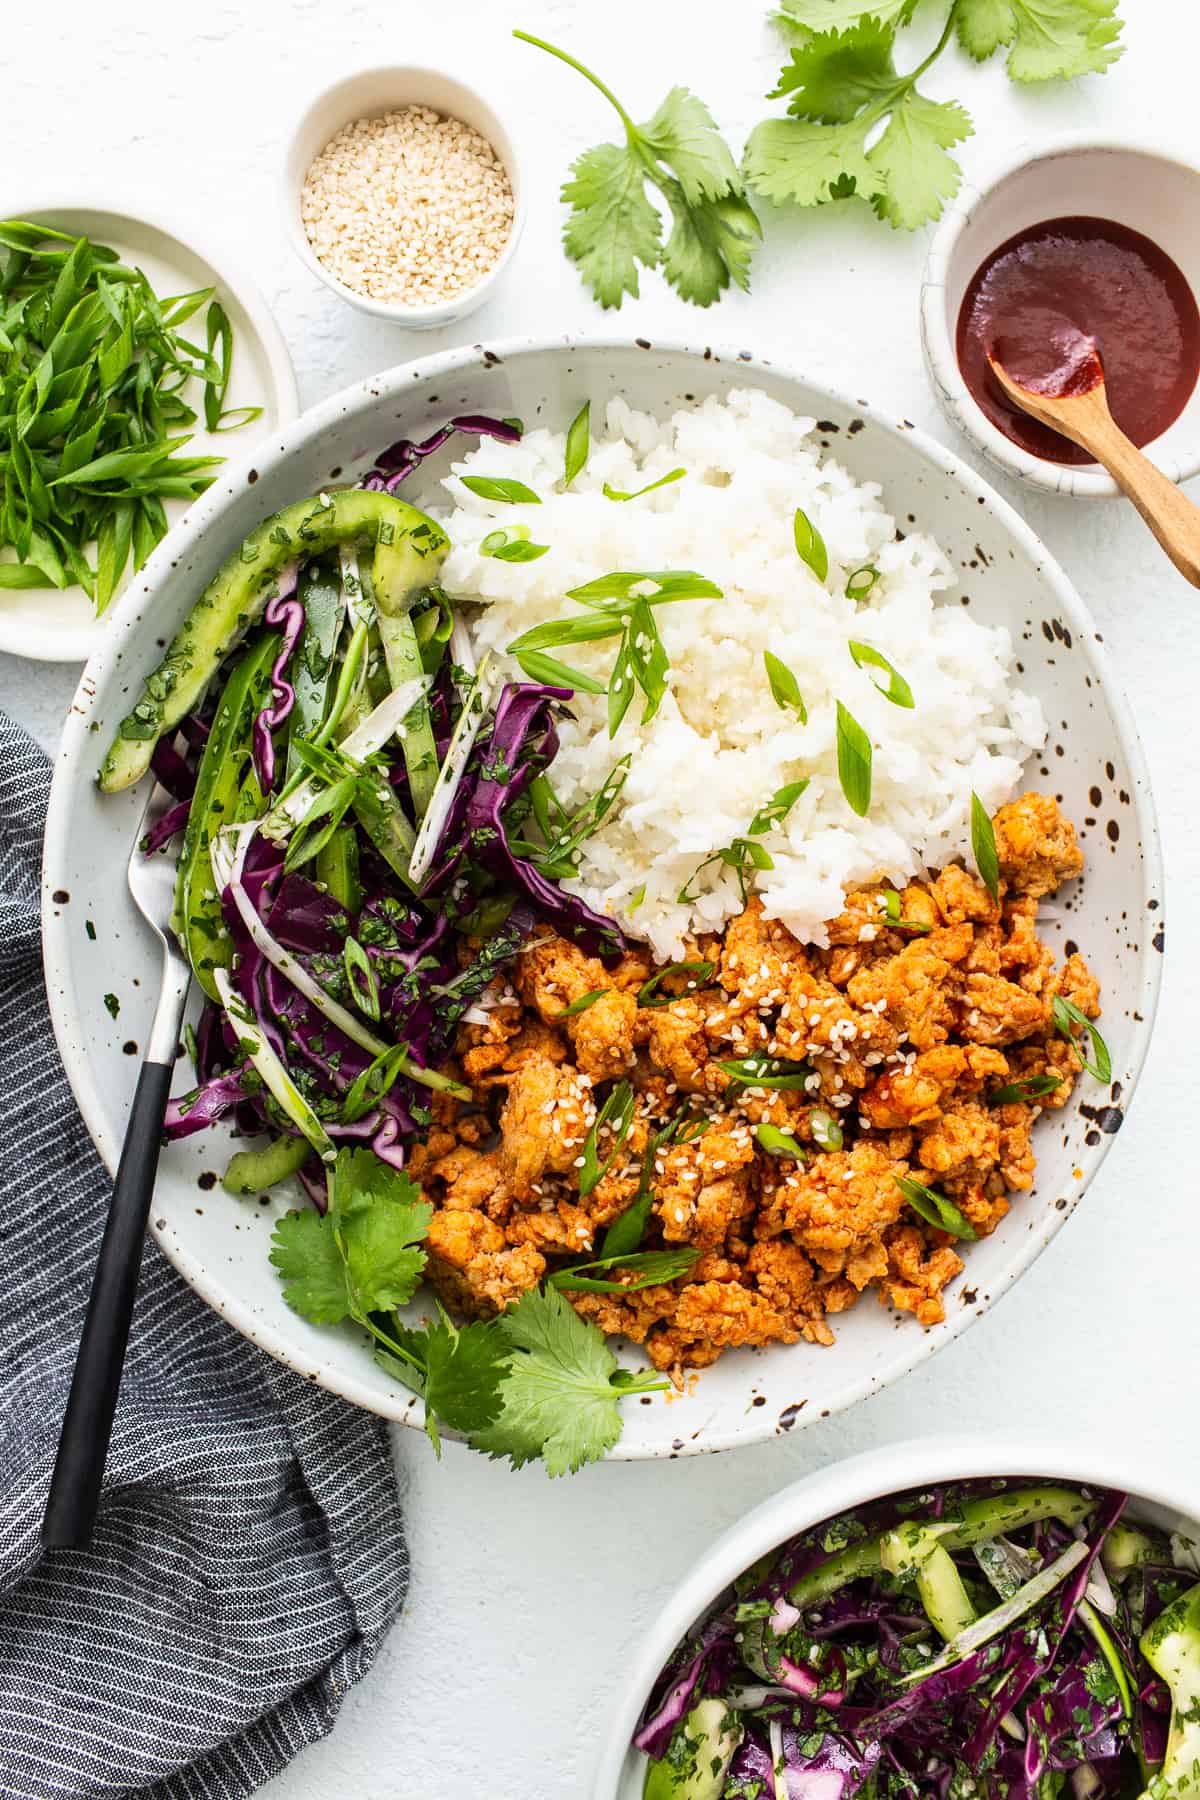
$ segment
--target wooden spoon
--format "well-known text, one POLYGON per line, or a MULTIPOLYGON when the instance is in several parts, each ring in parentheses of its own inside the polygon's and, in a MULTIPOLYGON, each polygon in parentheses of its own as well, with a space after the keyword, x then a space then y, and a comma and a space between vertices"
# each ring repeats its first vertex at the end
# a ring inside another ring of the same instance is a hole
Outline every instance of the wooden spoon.
POLYGON ((1060 395, 1041 394, 1019 384, 993 355, 988 358, 992 372, 1009 399, 1022 410, 1089 452, 1108 472, 1130 498, 1170 559, 1189 582, 1200 588, 1200 509, 1130 441, 1114 420, 1109 409, 1103 372, 1097 355, 1092 357, 1096 381, 1084 391, 1060 395))

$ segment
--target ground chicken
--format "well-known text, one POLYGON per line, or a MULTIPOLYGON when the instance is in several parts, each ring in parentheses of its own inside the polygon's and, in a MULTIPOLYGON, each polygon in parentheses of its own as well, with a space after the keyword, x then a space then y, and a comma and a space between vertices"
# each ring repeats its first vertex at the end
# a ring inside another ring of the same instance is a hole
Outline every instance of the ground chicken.
POLYGON ((1091 1020, 1099 1013, 1099 987, 1077 951, 1059 969, 1037 930, 1037 900, 1083 866, 1072 829, 1050 798, 1028 794, 996 814, 1000 898, 958 863, 895 891, 877 884, 849 892, 823 948, 803 946, 753 898, 720 936, 687 939, 683 959, 701 967, 665 975, 645 1004, 638 999, 656 971, 645 949, 634 947, 607 965, 547 931, 484 996, 488 1018, 460 1027, 457 1050, 472 1102, 435 1094, 427 1143, 414 1147, 410 1167, 434 1210, 428 1245, 431 1277, 445 1300, 466 1313, 491 1314, 555 1269, 602 1254, 605 1234, 636 1205, 641 1248, 685 1253, 670 1281, 621 1291, 634 1275, 611 1269, 614 1292, 567 1294, 579 1315, 638 1343, 676 1381, 737 1345, 834 1341, 829 1322, 875 1285, 883 1301, 929 1327, 944 1317, 943 1290, 964 1265, 949 1232, 915 1214, 896 1178, 912 1175, 952 1201, 977 1237, 988 1234, 1035 1176, 1033 1125, 1041 1109, 1064 1106, 1082 1069, 1081 1027, 1064 1037, 1052 1003, 1061 996, 1091 1020), (598 1111, 627 1082, 633 1093, 621 1130, 595 1130, 598 1111), (596 992, 600 997, 576 1013, 568 1008, 596 992))

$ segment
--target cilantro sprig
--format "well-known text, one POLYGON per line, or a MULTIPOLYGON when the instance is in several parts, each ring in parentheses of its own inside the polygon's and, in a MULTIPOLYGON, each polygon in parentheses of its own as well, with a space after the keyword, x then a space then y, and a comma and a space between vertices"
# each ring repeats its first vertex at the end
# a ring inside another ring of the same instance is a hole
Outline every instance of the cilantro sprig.
POLYGON ((771 97, 787 99, 787 116, 766 119, 751 132, 744 164, 749 187, 766 199, 808 206, 857 196, 868 200, 878 216, 898 228, 912 229, 938 216, 961 182, 961 167, 952 151, 974 131, 970 115, 955 99, 933 100, 918 86, 954 38, 978 62, 1006 49, 1008 75, 1021 84, 1102 72, 1121 54, 1117 0, 953 0, 945 11, 943 28, 931 51, 908 72, 897 67, 897 39, 914 12, 915 0, 780 0, 779 23, 799 34, 771 97))
MULTIPOLYGON (((579 1316, 554 1286, 531 1290, 499 1318, 457 1326, 439 1305, 437 1321, 417 1330, 394 1316, 413 1296, 426 1268, 425 1236, 433 1213, 408 1175, 391 1169, 367 1149, 342 1149, 329 1175, 326 1211, 291 1212, 276 1223, 270 1256, 284 1283, 284 1298, 301 1316, 320 1326, 354 1321, 374 1339, 378 1364, 425 1401, 427 1433, 438 1450, 442 1428, 454 1430, 491 1457, 508 1457, 516 1468, 539 1457, 551 1476, 573 1471, 605 1454, 621 1435, 620 1399, 626 1394, 665 1391, 668 1384, 652 1370, 637 1373, 621 1370, 598 1327, 579 1316)), ((622 1266, 633 1278, 621 1283, 580 1275, 577 1285, 607 1291, 685 1274, 692 1252, 666 1252, 641 1257, 605 1255, 588 1270, 622 1266)))
POLYGON ((606 84, 569 53, 519 29, 514 35, 574 68, 614 107, 624 129, 624 143, 599 145, 583 153, 573 164, 561 196, 571 209, 564 230, 564 246, 593 295, 604 308, 618 308, 626 295, 639 296, 639 268, 660 269, 682 298, 707 307, 732 283, 747 290, 750 261, 761 230, 734 159, 706 105, 686 88, 674 86, 650 119, 639 126, 606 84), (656 197, 665 202, 670 219, 670 231, 663 241, 663 223, 656 197))

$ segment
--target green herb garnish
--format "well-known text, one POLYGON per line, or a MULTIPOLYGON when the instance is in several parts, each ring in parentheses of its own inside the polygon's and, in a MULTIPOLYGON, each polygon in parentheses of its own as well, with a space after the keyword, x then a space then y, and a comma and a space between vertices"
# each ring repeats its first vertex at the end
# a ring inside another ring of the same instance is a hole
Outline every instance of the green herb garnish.
POLYGON ((6 473, 0 496, 0 549, 11 547, 17 560, 0 564, 0 590, 81 586, 102 613, 129 565, 138 570, 168 529, 164 500, 194 498, 209 486, 222 457, 182 455, 198 416, 184 396, 190 381, 201 383, 206 427, 213 431, 233 429, 259 415, 260 408, 223 409, 234 351, 232 327, 210 287, 163 300, 140 270, 122 263, 111 248, 37 224, 11 219, 0 224, 0 246, 7 252, 0 267, 0 465, 6 473), (182 335, 181 326, 207 308, 207 350, 182 335), (96 544, 95 567, 87 560, 90 545, 96 544))
POLYGON ((604 483, 603 490, 605 497, 612 501, 623 502, 634 500, 685 477, 687 472, 685 468, 680 467, 637 490, 629 492, 621 491, 611 487, 608 483, 604 483))
POLYGON ((915 704, 911 688, 889 660, 876 648, 862 641, 850 640, 848 646, 852 659, 858 668, 868 670, 874 668, 883 671, 888 679, 882 683, 870 676, 873 686, 892 703, 903 708, 912 709, 915 704))
POLYGON ((380 1020, 380 997, 378 981, 369 956, 357 939, 347 935, 343 949, 343 960, 345 976, 354 1002, 365 1015, 375 1021, 380 1020))
POLYGON ((564 246, 594 297, 605 307, 619 307, 625 295, 639 297, 638 267, 659 268, 682 298, 707 307, 732 283, 748 288, 749 264, 761 227, 747 200, 738 167, 705 105, 685 88, 674 87, 649 121, 639 127, 607 86, 573 56, 519 29, 514 35, 573 67, 615 108, 624 129, 624 143, 598 145, 575 160, 561 196, 571 209, 563 234, 564 246), (646 187, 647 181, 667 203, 672 227, 664 245, 660 214, 646 187))
POLYGON ((780 0, 780 23, 804 31, 782 71, 773 96, 787 98, 787 116, 768 119, 753 129, 746 147, 745 166, 749 186, 768 200, 809 206, 858 195, 894 227, 912 229, 939 215, 945 200, 957 192, 962 172, 951 150, 974 130, 968 113, 954 100, 934 101, 916 85, 947 47, 954 32, 969 56, 981 61, 1006 46, 1008 75, 1021 84, 1103 71, 1120 53, 1116 0, 954 0, 943 8, 944 26, 930 53, 911 71, 899 73, 894 60, 898 31, 912 19, 912 0, 780 0))
POLYGON ((820 582, 824 582, 828 574, 829 563, 827 547, 821 533, 803 511, 797 508, 794 514, 793 531, 796 550, 802 561, 809 567, 820 582))
POLYGON ((761 1148, 771 1155, 803 1162, 807 1160, 807 1154, 803 1147, 792 1135, 769 1123, 763 1122, 754 1127, 754 1135, 761 1148))
POLYGON ((961 1240, 974 1240, 979 1235, 961 1210, 946 1196, 910 1177, 893 1176, 907 1203, 927 1222, 961 1240))
POLYGON ((609 1255, 556 1272, 547 1277, 547 1285, 561 1290, 606 1293, 630 1292, 671 1281, 686 1273, 699 1257, 700 1251, 692 1246, 682 1248, 609 1255), (627 1281, 599 1278, 587 1272, 607 1268, 618 1268, 632 1273, 634 1279, 627 1281))
POLYGON ((748 829, 752 836, 763 836, 774 826, 783 822, 793 806, 810 784, 810 778, 806 777, 795 782, 783 785, 772 796, 754 815, 748 829))
POLYGON ((761 1055, 753 1055, 746 1058, 719 1060, 717 1065, 730 1081, 739 1085, 775 1090, 795 1090, 805 1088, 813 1073, 807 1063, 761 1055))
POLYGON ((481 540, 479 548, 481 555, 507 562, 529 562, 539 559, 548 552, 550 546, 531 542, 527 528, 519 528, 511 532, 503 529, 489 533, 481 540))
POLYGON ((659 986, 667 977, 686 973, 695 975, 696 979, 689 987, 701 985, 709 980, 715 971, 716 966, 712 961, 698 960, 672 963, 663 968, 645 982, 637 993, 637 1005, 641 1008, 656 1008, 671 1005, 674 996, 658 994, 659 986))
POLYGON ((864 565, 851 573, 847 579, 845 590, 845 598, 858 602, 864 599, 870 594, 880 577, 880 571, 873 565, 864 565))
POLYGON ((829 1113, 821 1109, 815 1109, 810 1112, 810 1125, 814 1140, 820 1148, 828 1152, 835 1152, 843 1149, 844 1135, 840 1123, 829 1113))
POLYGON ((1084 1069, 1099 1082, 1108 1084, 1112 1077, 1111 1056, 1106 1042, 1096 1026, 1076 1004, 1062 995, 1054 995, 1052 1001, 1052 1013, 1055 1029, 1070 1042, 1080 1057, 1084 1069), (1095 1060, 1089 1061, 1083 1051, 1073 1029, 1078 1025, 1090 1039, 1095 1060))
POLYGON ((999 904, 999 863, 993 823, 987 810, 977 794, 972 790, 971 799, 971 835, 972 847, 979 875, 995 904, 999 904))
POLYGON ((579 1193, 581 1198, 586 1198, 613 1166, 632 1128, 636 1106, 634 1092, 629 1082, 623 1080, 613 1088, 600 1109, 583 1145, 581 1165, 579 1171, 579 1193), (604 1164, 600 1164, 598 1146, 600 1132, 606 1125, 609 1129, 612 1145, 611 1153, 604 1164))
POLYGON ((791 669, 770 651, 763 651, 763 658, 772 696, 780 710, 792 710, 797 713, 802 724, 807 724, 807 710, 796 678, 791 669))
POLYGON ((585 993, 555 1015, 555 1023, 563 1020, 583 1014, 608 993, 614 991, 608 988, 599 988, 585 993))
POLYGON ((1057 1075, 1043 1074, 1008 1083, 992 1091, 988 1096, 988 1104, 999 1105, 1026 1102, 1038 1099, 1055 1091, 1062 1085, 1063 1078, 1057 1075))
POLYGON ((865 816, 870 806, 872 782, 872 747, 867 733, 839 699, 837 703, 837 757, 839 780, 848 805, 860 817, 865 816))
POLYGON ((569 426, 566 440, 564 472, 564 487, 568 489, 587 464, 590 451, 590 402, 585 402, 569 426))
POLYGON ((933 926, 928 923, 903 917, 901 896, 897 890, 890 888, 883 890, 886 920, 891 927, 923 935, 933 931, 933 926))
POLYGON ((540 496, 524 483, 515 479, 471 475, 460 478, 464 486, 479 497, 498 503, 515 504, 541 504, 540 496))

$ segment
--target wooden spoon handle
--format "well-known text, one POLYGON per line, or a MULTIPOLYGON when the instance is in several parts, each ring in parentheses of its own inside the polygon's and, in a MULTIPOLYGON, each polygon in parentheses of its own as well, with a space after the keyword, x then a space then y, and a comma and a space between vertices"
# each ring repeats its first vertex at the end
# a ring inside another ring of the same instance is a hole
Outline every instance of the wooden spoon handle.
POLYGON ((1070 419, 1067 423, 1067 406, 1063 406, 1061 420, 1048 421, 1067 433, 1101 463, 1130 499, 1180 573, 1194 586, 1200 587, 1200 508, 1183 494, 1178 487, 1141 452, 1116 425, 1106 407, 1087 407, 1085 397, 1070 402, 1070 419))

